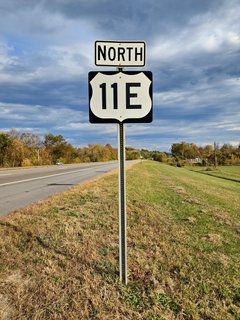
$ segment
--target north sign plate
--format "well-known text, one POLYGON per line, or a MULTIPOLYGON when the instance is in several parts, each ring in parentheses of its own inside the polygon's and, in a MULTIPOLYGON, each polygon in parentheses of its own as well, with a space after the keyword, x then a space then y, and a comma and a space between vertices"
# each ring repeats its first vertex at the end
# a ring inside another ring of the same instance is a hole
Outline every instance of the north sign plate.
POLYGON ((141 41, 124 41, 120 42, 116 41, 95 41, 95 64, 98 66, 113 66, 122 68, 125 67, 141 67, 145 65, 146 47, 145 42, 141 41))

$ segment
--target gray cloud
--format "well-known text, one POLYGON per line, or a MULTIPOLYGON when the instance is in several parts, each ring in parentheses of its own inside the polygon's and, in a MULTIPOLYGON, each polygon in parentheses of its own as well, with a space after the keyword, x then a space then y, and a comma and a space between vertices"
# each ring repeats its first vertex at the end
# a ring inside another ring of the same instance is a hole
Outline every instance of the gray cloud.
POLYGON ((147 64, 145 68, 153 71, 154 85, 154 120, 153 124, 127 125, 127 133, 128 145, 168 149, 170 144, 176 141, 186 140, 201 143, 219 139, 219 142, 239 140, 239 125, 240 121, 239 106, 240 97, 239 88, 240 69, 239 64, 240 42, 240 5, 238 0, 218 0, 188 1, 166 0, 162 1, 148 0, 128 1, 93 0, 89 1, 65 0, 14 0, 8 1, 0 0, 0 128, 5 129, 15 127, 22 129, 26 128, 41 133, 51 132, 62 134, 76 145, 98 142, 116 144, 116 126, 89 125, 88 120, 88 103, 87 74, 92 69, 103 70, 94 66, 94 41, 100 39, 141 39, 147 41, 147 64))
MULTIPOLYGON (((27 32, 57 32, 62 29, 67 20, 73 20, 77 21, 82 20, 96 26, 108 34, 112 34, 116 33, 120 36, 126 38, 138 35, 149 37, 157 35, 172 35, 181 28, 185 27, 193 17, 210 12, 216 12, 220 7, 225 5, 226 1, 220 0, 207 0, 197 1, 181 0, 183 1, 167 0, 162 1, 148 0, 129 1, 95 0, 88 1, 82 0, 31 0, 17 0, 7 1, 1 0, 0 4, 1 20, 0 25, 4 26, 5 22, 9 28, 9 19, 17 24, 21 27, 25 25, 31 24, 31 28, 27 32)), ((235 1, 228 0, 229 3, 234 5, 235 1)))

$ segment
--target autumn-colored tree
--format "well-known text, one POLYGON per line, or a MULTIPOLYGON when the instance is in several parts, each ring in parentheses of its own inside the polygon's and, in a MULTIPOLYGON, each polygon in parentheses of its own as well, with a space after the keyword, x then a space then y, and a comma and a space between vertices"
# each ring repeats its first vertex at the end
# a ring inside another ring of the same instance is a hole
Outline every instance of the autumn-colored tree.
POLYGON ((39 135, 33 133, 25 132, 19 136, 19 139, 24 146, 25 152, 25 163, 27 163, 30 165, 37 165, 41 164, 42 161, 40 159, 40 151, 43 145, 43 143, 39 135))
POLYGON ((134 148, 128 147, 126 147, 126 160, 133 160, 140 159, 141 153, 140 155, 140 151, 134 148))
POLYGON ((157 151, 153 151, 155 152, 152 152, 152 156, 153 160, 160 162, 165 162, 167 161, 167 157, 166 153, 157 151))
POLYGON ((74 150, 73 147, 69 144, 67 142, 62 135, 58 135, 48 134, 46 135, 45 136, 44 145, 48 153, 52 160, 52 163, 56 163, 57 161, 61 161, 65 163, 67 163, 71 162, 72 156, 71 158, 71 154, 74 150))
POLYGON ((180 143, 174 143, 171 148, 171 152, 174 158, 182 160, 190 159, 194 159, 200 155, 198 147, 194 144, 192 143, 182 142, 180 143))
POLYGON ((24 164, 23 162, 25 158, 25 149, 23 145, 18 139, 14 139, 12 143, 12 146, 10 150, 9 151, 9 159, 11 162, 11 167, 17 167, 24 166, 24 164))
POLYGON ((5 167, 11 166, 11 159, 9 158, 9 154, 11 151, 12 146, 13 144, 13 140, 8 134, 1 132, 0 133, 0 164, 2 167, 7 166, 5 167))
POLYGON ((80 148, 77 149, 78 158, 82 161, 80 162, 90 162, 105 161, 116 160, 117 158, 117 149, 113 148, 110 144, 103 146, 99 144, 90 144, 86 147, 80 148))

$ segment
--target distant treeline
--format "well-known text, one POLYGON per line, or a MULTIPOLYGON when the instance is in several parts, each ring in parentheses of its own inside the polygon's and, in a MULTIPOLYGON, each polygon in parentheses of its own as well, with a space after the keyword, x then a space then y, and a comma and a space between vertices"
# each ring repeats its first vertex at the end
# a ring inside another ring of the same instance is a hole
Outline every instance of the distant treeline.
POLYGON ((89 145, 86 147, 80 148, 76 148, 66 141, 62 135, 46 134, 43 139, 37 134, 26 132, 20 133, 14 129, 7 133, 0 132, 0 167, 15 167, 45 165, 55 164, 58 162, 66 164, 67 163, 73 163, 90 162, 116 160, 117 158, 117 150, 110 145, 103 146, 98 144, 94 145, 89 145))
MULTIPOLYGON (((55 164, 59 162, 64 164, 71 163, 93 162, 104 161, 117 160, 118 154, 117 149, 108 144, 104 146, 99 144, 92 144, 81 148, 73 146, 65 140, 62 135, 54 135, 50 133, 41 138, 38 134, 26 132, 21 132, 14 129, 8 132, 0 132, 0 167, 16 167, 46 165, 55 164)), ((200 147, 192 143, 180 142, 182 143, 174 143, 171 148, 171 153, 167 153, 158 151, 151 151, 144 149, 137 149, 129 147, 126 148, 126 160, 143 159, 148 159, 180 166, 187 164, 208 165, 225 165, 240 164, 240 146, 234 147, 229 144, 225 144, 220 148, 217 144, 200 147)))
POLYGON ((195 143, 180 142, 182 143, 174 143, 171 148, 171 155, 172 157, 170 161, 172 165, 173 164, 180 166, 187 164, 208 166, 227 165, 240 165, 240 143, 237 148, 230 144, 224 143, 221 148, 217 143, 213 143, 213 145, 207 145, 202 147, 198 147, 195 143))
MULTIPOLYGON (((71 144, 66 141, 62 135, 54 135, 50 133, 41 138, 38 134, 26 132, 19 132, 13 128, 12 130, 6 133, 4 132, 0 132, 0 167, 17 167, 30 166, 47 165, 59 163, 73 163, 92 162, 117 160, 118 156, 118 150, 109 144, 104 145, 98 144, 89 144, 88 146, 80 148, 72 146, 71 144)), ((141 153, 140 151, 132 148, 126 148, 126 157, 128 160, 135 159, 140 159, 141 153)), ((150 157, 146 150, 144 152, 144 157, 148 158, 150 157)))

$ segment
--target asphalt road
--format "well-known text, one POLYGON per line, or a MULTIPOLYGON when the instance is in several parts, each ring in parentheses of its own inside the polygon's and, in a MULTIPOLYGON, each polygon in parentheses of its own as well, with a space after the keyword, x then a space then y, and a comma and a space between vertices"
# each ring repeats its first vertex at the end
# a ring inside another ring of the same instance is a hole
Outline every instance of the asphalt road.
POLYGON ((0 170, 0 216, 3 216, 17 209, 22 208, 30 204, 46 198, 53 194, 61 192, 77 184, 79 184, 97 176, 101 175, 118 167, 118 161, 113 162, 69 165, 30 168, 14 169, 8 169, 0 170))

